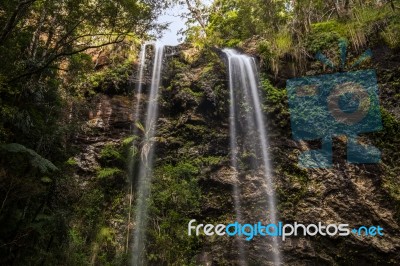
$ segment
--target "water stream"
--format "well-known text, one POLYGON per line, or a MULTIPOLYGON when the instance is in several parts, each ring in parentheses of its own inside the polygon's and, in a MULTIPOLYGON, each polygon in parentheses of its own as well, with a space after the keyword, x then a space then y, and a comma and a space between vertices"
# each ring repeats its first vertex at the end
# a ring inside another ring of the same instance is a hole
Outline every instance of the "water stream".
MULTIPOLYGON (((141 144, 139 169, 138 170, 138 181, 136 193, 137 198, 136 205, 135 228, 133 234, 133 242, 132 265, 141 265, 145 264, 144 258, 146 237, 145 232, 146 232, 148 211, 148 199, 150 196, 150 189, 153 170, 154 152, 154 147, 156 131, 156 122, 158 118, 158 94, 161 81, 161 75, 164 56, 164 46, 160 45, 155 45, 152 75, 148 101, 145 118, 145 123, 141 127, 143 131, 143 139, 141 144)), ((145 46, 143 47, 144 51, 141 56, 142 60, 141 64, 145 62, 145 46)), ((143 79, 143 70, 141 66, 139 72, 139 78, 143 79)), ((140 79, 138 83, 142 83, 140 79)))
MULTIPOLYGON (((259 92, 259 84, 257 67, 253 58, 239 53, 232 49, 223 49, 228 59, 230 102, 230 132, 231 166, 236 170, 236 179, 242 170, 238 168, 239 153, 255 153, 255 157, 260 157, 260 162, 254 162, 256 159, 250 164, 253 170, 262 169, 266 183, 267 205, 266 206, 269 222, 276 224, 277 222, 275 193, 273 187, 272 174, 268 149, 268 142, 266 126, 264 119, 259 92)), ((272 241, 273 253, 272 251, 273 262, 276 266, 281 264, 281 257, 279 251, 278 239, 273 236, 272 241)), ((241 221, 241 203, 240 194, 238 190, 238 185, 234 185, 234 197, 237 220, 241 221)), ((239 253, 244 254, 243 248, 239 241, 239 253)))

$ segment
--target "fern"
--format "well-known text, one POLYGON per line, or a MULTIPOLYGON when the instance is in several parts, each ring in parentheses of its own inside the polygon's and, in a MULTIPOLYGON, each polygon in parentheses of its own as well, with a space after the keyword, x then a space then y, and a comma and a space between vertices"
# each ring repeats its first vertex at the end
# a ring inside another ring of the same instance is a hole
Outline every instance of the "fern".
POLYGON ((145 133, 145 129, 143 125, 140 121, 136 121, 138 122, 135 122, 135 126, 141 131, 144 133, 145 133))
POLYGON ((102 168, 104 169, 99 169, 97 173, 97 177, 100 179, 108 178, 109 177, 113 177, 117 175, 120 175, 123 171, 121 169, 115 168, 102 168))
POLYGON ((20 144, 16 143, 9 143, 11 144, 6 144, 0 145, 0 152, 4 157, 9 159, 13 157, 9 157, 6 155, 16 154, 21 155, 28 159, 31 166, 40 170, 41 173, 47 173, 53 171, 57 171, 58 169, 52 162, 44 158, 37 153, 33 150, 26 147, 20 144))

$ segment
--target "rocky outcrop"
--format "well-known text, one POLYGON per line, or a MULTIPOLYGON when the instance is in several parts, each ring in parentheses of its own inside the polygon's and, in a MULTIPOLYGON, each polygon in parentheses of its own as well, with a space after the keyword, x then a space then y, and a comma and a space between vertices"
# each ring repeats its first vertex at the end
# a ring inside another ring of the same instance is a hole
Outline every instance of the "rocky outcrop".
POLYGON ((124 139, 131 137, 134 118, 135 99, 131 96, 121 95, 110 96, 98 94, 82 107, 75 107, 81 111, 77 120, 80 120, 81 127, 73 140, 72 146, 80 152, 75 155, 72 160, 74 168, 73 177, 68 186, 74 188, 75 200, 71 199, 71 214, 70 226, 76 236, 86 239, 86 244, 74 252, 78 254, 84 254, 90 258, 93 264, 101 265, 107 261, 115 265, 127 264, 127 237, 132 226, 132 220, 128 221, 131 192, 128 183, 128 176, 126 171, 127 161, 123 143, 124 139))
MULTIPOLYGON (((214 52, 207 52, 194 62, 188 62, 183 54, 173 52, 167 59, 160 96, 160 116, 157 124, 156 155, 150 211, 147 256, 152 264, 195 263, 202 265, 237 265, 243 260, 238 250, 238 240, 230 237, 207 237, 189 238, 186 233, 187 221, 194 219, 202 223, 230 223, 236 221, 234 192, 236 188, 241 198, 242 223, 268 222, 267 193, 273 189, 268 187, 262 171, 244 170, 239 176, 230 166, 227 82, 224 63, 214 52), (191 183, 193 177, 197 182, 191 183)), ((288 110, 283 110, 287 104, 284 94, 280 93, 279 99, 266 99, 266 104, 272 159, 274 187, 277 197, 279 220, 286 223, 346 223, 352 227, 378 225, 384 228, 385 235, 381 237, 358 236, 353 234, 345 237, 309 237, 297 236, 279 242, 282 259, 285 265, 357 265, 396 264, 400 261, 399 206, 394 199, 393 187, 399 174, 390 174, 388 170, 396 169, 389 161, 398 153, 395 146, 387 144, 387 140, 397 143, 386 123, 383 133, 372 138, 383 151, 383 163, 374 165, 351 165, 346 162, 345 138, 335 138, 334 157, 334 166, 330 169, 303 170, 297 166, 298 154, 319 144, 293 141, 290 134, 288 110)), ((124 139, 132 134, 135 117, 133 117, 135 97, 98 95, 91 102, 91 107, 83 118, 82 132, 76 135, 75 144, 82 152, 75 156, 77 164, 75 182, 82 185, 79 193, 84 194, 94 189, 103 189, 102 211, 102 227, 111 228, 113 243, 101 240, 99 246, 107 254, 124 253, 128 231, 127 212, 130 194, 127 190, 126 176, 107 176, 107 185, 98 180, 100 168, 122 166, 114 161, 105 164, 101 157, 102 151, 106 146, 120 147, 124 139)), ((256 237, 251 241, 242 241, 249 265, 272 265, 274 251, 269 238, 256 237)), ((389 100, 395 81, 390 73, 397 70, 382 70, 377 62, 383 96, 383 106, 396 116, 397 104, 389 100)), ((239 163, 243 169, 254 159, 251 155, 243 155, 239 163)))
MULTIPOLYGON (((353 234, 346 237, 295 237, 279 242, 285 265, 368 265, 381 263, 388 264, 395 264, 400 261, 399 253, 400 245, 398 203, 392 203, 393 199, 385 184, 388 174, 385 170, 386 160, 381 164, 371 165, 353 165, 346 162, 345 157, 346 138, 335 139, 334 156, 334 167, 330 169, 301 170, 297 165, 298 154, 318 144, 292 141, 290 134, 289 121, 277 121, 288 116, 276 116, 271 112, 268 118, 275 187, 278 197, 278 211, 280 221, 288 223, 318 224, 345 223, 352 227, 379 225, 385 229, 385 235, 381 237, 358 236, 353 234)), ((217 145, 225 159, 212 168, 204 169, 200 180, 203 196, 201 201, 202 211, 197 219, 203 222, 211 220, 226 223, 235 221, 233 190, 237 186, 242 198, 242 212, 243 222, 253 223, 259 221, 265 221, 268 216, 267 199, 268 188, 262 172, 244 172, 238 179, 229 165, 229 137, 227 133, 227 102, 223 100, 227 87, 214 89, 216 106, 226 108, 222 116, 206 116, 198 106, 202 104, 191 100, 191 94, 186 99, 181 95, 190 91, 183 92, 180 86, 189 87, 192 91, 207 92, 207 86, 195 87, 205 79, 196 73, 202 73, 196 65, 194 70, 190 67, 180 68, 179 74, 172 76, 168 95, 173 95, 169 102, 179 104, 183 101, 190 102, 190 107, 182 106, 179 113, 173 113, 177 117, 184 117, 188 113, 207 120, 208 131, 186 134, 177 130, 176 136, 181 144, 191 143, 185 152, 188 156, 197 156, 201 157, 216 154, 209 149, 210 143, 206 136, 215 132, 221 132, 221 144, 217 145), (198 147, 195 153, 190 152, 194 147, 198 147)), ((202 244, 196 259, 203 265, 235 265, 239 263, 240 258, 235 239, 224 237, 219 238, 202 238, 202 244)), ((258 238, 244 243, 245 252, 251 265, 271 265, 273 252, 270 239, 258 238)), ((168 154, 183 148, 166 145, 164 152, 168 154)), ((182 127, 192 123, 186 118, 183 123, 177 123, 182 127)), ((387 91, 387 86, 393 89, 393 84, 385 84, 382 89, 387 91)), ((383 153, 397 153, 392 148, 383 153)), ((396 104, 389 109, 394 111, 396 104)), ((378 72, 380 72, 379 63, 377 63, 378 72)), ((216 80, 215 76, 208 83, 216 80)))

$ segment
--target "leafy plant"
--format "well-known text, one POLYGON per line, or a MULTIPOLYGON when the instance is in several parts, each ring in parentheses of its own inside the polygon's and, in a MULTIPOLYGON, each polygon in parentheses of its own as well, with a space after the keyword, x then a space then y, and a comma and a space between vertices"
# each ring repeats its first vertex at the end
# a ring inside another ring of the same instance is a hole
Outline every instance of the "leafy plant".
POLYGON ((393 18, 391 22, 382 33, 381 33, 384 40, 390 48, 395 49, 396 49, 400 48, 400 19, 396 18, 393 18))
POLYGON ((46 159, 41 156, 37 153, 31 149, 29 149, 22 145, 17 143, 6 144, 0 145, 0 152, 5 160, 10 161, 9 168, 11 165, 14 169, 22 167, 20 163, 28 161, 30 166, 38 170, 42 173, 47 173, 58 170, 58 169, 53 163, 46 159))
POLYGON ((152 240, 149 242, 148 255, 148 259, 154 263, 161 262, 173 264, 177 263, 181 265, 189 263, 191 256, 195 254, 199 239, 193 238, 188 238, 180 233, 186 228, 188 220, 199 212, 199 207, 200 189, 197 183, 197 175, 200 173, 199 168, 189 162, 181 162, 176 165, 169 164, 160 166, 155 170, 154 181, 152 185, 151 212, 152 227, 147 231, 152 240))
POLYGON ((98 170, 97 175, 98 178, 103 179, 111 177, 114 177, 119 175, 123 173, 124 172, 120 169, 116 168, 102 168, 98 170))
POLYGON ((120 151, 119 150, 116 144, 112 143, 107 143, 100 152, 100 160, 107 164, 118 163, 123 164, 124 160, 124 158, 120 151))

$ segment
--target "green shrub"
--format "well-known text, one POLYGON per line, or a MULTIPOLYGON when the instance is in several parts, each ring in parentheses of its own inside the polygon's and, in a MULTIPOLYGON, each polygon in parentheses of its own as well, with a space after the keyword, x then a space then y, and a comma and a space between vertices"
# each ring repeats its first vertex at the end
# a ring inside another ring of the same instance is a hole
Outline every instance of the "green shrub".
POLYGON ((217 166, 221 164, 221 163, 224 159, 224 157, 218 156, 208 156, 206 157, 199 157, 194 160, 195 164, 202 168, 204 167, 211 166, 217 166))
POLYGON ((336 46, 340 38, 346 38, 346 26, 343 24, 334 20, 330 21, 322 22, 313 24, 311 28, 311 33, 307 37, 306 42, 307 48, 310 52, 315 53, 333 47, 331 46, 336 46))
POLYGON ((188 265, 190 258, 196 254, 199 238, 189 238, 182 233, 187 226, 188 221, 199 213, 200 203, 200 189, 197 182, 197 177, 199 173, 199 168, 188 162, 181 162, 176 165, 163 165, 155 169, 154 180, 152 186, 152 194, 150 208, 151 212, 150 216, 156 223, 147 231, 151 239, 149 242, 147 258, 152 264, 161 263, 176 265, 188 265))
POLYGON ((68 256, 66 256, 67 259, 66 264, 69 265, 84 265, 88 264, 89 260, 89 258, 85 252, 85 240, 84 238, 79 232, 76 228, 71 228, 68 233, 68 245, 69 243, 68 252, 68 256))
POLYGON ((113 177, 121 175, 124 172, 120 169, 116 168, 102 168, 98 170, 97 175, 98 178, 103 179, 111 177, 113 177))
POLYGON ((70 157, 66 162, 67 165, 72 166, 76 166, 78 164, 75 158, 74 157, 70 157))
POLYGON ((4 163, 7 163, 9 169, 15 170, 15 172, 28 171, 30 166, 31 167, 38 170, 42 173, 47 173, 58 170, 58 169, 53 163, 46 159, 41 156, 33 150, 26 147, 20 144, 16 143, 12 143, 8 144, 4 144, 0 146, 0 153, 3 157, 4 163))
POLYGON ((381 33, 383 38, 385 42, 390 48, 395 49, 399 49, 400 47, 400 21, 396 20, 394 21, 388 25, 388 27, 381 33))
POLYGON ((265 112, 271 115, 272 121, 277 125, 284 128, 288 127, 290 118, 289 116, 289 112, 287 98, 287 94, 285 89, 280 89, 273 86, 269 80, 265 77, 261 77, 261 84, 264 92, 266 96, 265 98, 264 107, 265 112))
POLYGON ((100 159, 103 163, 107 164, 114 163, 122 163, 124 162, 124 158, 120 151, 119 150, 116 144, 112 143, 107 143, 100 152, 100 159))
POLYGON ((122 145, 126 146, 129 145, 133 144, 135 141, 139 139, 139 137, 135 135, 133 136, 131 136, 126 138, 122 140, 122 145))

